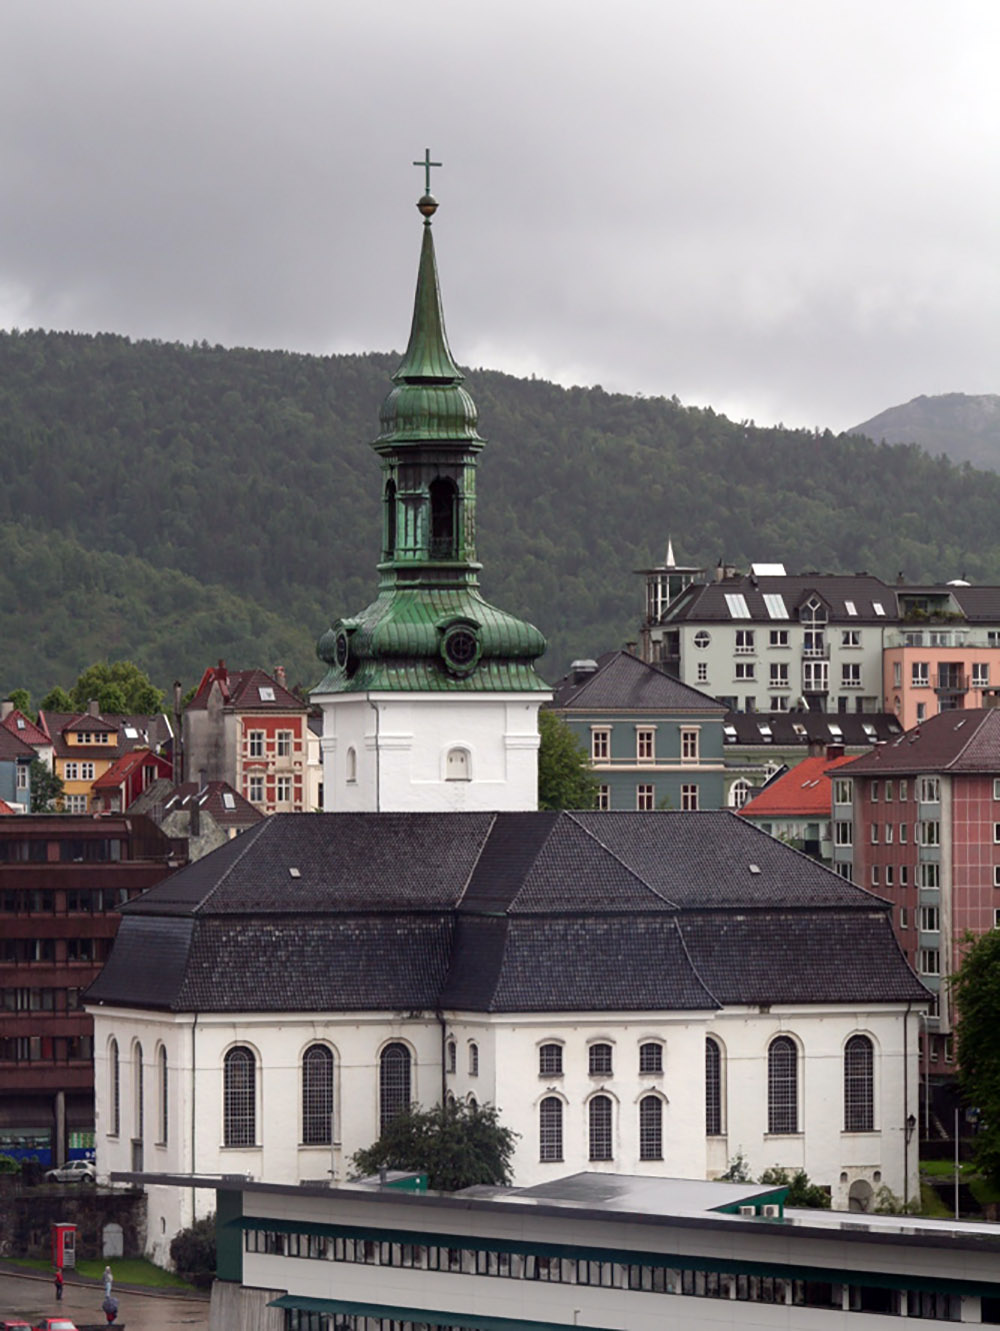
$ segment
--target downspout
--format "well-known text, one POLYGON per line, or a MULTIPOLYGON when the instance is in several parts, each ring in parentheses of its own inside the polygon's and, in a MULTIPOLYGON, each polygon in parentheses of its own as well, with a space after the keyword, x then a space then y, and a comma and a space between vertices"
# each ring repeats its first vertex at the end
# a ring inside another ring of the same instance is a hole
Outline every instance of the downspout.
POLYGON ((375 812, 381 812, 380 803, 380 755, 379 744, 380 732, 379 728, 380 714, 376 705, 368 696, 368 702, 375 715, 375 726, 374 730, 375 742, 375 812))
POLYGON ((904 1021, 904 1094, 903 1117, 904 1145, 904 1207, 909 1205, 909 1161, 910 1139, 911 1134, 909 1124, 909 1077, 908 1044, 909 1023, 912 1006, 912 1001, 908 1001, 904 1021))
MULTIPOLYGON (((190 1170, 191 1174, 197 1174, 196 1139, 196 1088, 197 1084, 196 1065, 196 1031, 198 1020, 198 1012, 195 1011, 192 1025, 191 1092, 191 1159, 190 1170)), ((192 1224, 194 1219, 194 1197, 192 1193, 192 1224)))

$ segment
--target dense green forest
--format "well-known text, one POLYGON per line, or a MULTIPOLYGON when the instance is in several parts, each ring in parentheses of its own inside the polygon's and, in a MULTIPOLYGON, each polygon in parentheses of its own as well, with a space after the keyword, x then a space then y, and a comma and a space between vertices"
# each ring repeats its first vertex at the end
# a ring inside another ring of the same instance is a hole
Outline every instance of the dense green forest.
MULTIPOLYGON (((368 447, 397 357, 385 354, 323 357, 63 333, 0 333, 0 444, 5 462, 0 498, 1 693, 21 684, 36 694, 72 680, 99 656, 131 657, 163 688, 178 677, 187 688, 220 655, 235 667, 286 665, 290 680, 309 685, 320 675, 312 646, 332 618, 359 610, 374 596, 378 544, 379 461, 368 447)), ((479 544, 486 597, 539 625, 551 643, 542 673, 554 680, 575 655, 592 656, 636 636, 643 589, 633 570, 662 560, 668 534, 682 562, 781 560, 791 570, 870 570, 884 578, 1000 580, 1000 477, 928 456, 913 446, 876 444, 862 437, 758 427, 663 398, 645 399, 475 370, 467 377, 488 443, 480 467, 479 544)))

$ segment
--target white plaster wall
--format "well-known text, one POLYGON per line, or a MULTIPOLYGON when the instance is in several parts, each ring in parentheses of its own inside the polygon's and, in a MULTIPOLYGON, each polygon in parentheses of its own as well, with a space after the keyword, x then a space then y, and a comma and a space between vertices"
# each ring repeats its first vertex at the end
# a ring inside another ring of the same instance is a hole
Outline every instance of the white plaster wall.
POLYGON ((325 811, 520 811, 537 809, 538 710, 549 694, 377 694, 312 696, 324 709, 323 761, 325 811), (453 747, 468 751, 470 780, 445 780, 446 756, 453 747), (356 756, 356 780, 348 781, 348 754, 352 748, 356 756))

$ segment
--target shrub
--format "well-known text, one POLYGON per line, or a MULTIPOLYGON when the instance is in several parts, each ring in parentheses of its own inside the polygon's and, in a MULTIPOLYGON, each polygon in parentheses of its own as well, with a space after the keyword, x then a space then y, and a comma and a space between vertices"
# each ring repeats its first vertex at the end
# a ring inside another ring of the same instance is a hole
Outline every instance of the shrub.
POLYGON ((216 1261, 215 1216, 211 1215, 178 1232, 170 1243, 170 1257, 177 1272, 194 1283, 201 1283, 198 1278, 215 1276, 216 1261))

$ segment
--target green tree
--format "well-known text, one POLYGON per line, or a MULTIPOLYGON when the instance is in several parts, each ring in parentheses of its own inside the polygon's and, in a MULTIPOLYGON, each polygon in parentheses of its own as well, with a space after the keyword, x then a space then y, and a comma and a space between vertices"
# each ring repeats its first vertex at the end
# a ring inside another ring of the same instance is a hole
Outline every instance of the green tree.
POLYGON ((30 706, 30 694, 27 689, 21 688, 16 688, 11 690, 8 696, 15 709, 19 711, 33 721, 37 719, 30 706))
POLYGON ((1000 1187, 1000 1042, 996 1039, 1000 1024, 1000 931, 994 930, 975 938, 967 937, 961 965, 951 978, 951 988, 958 1012, 957 1051, 960 1084, 968 1102, 979 1109, 979 1129, 975 1138, 975 1160, 993 1187, 1000 1187))
POLYGON ((351 1162, 360 1175, 373 1174, 383 1168, 427 1173, 429 1187, 436 1190, 453 1191, 477 1184, 507 1185, 512 1181, 511 1160, 518 1134, 500 1123, 497 1109, 494 1105, 477 1106, 461 1101, 449 1101, 444 1105, 425 1110, 415 1105, 395 1116, 372 1147, 354 1153, 351 1162))
POLYGON ((49 767, 38 757, 32 759, 29 769, 29 781, 31 801, 31 809, 33 813, 52 813, 57 811, 57 804, 63 793, 64 788, 62 779, 49 769, 49 767))
POLYGON ((593 809, 598 791, 598 780, 590 768, 586 750, 565 721, 552 711, 542 709, 539 714, 540 745, 538 767, 538 792, 539 808, 543 810, 582 809, 593 809))
POLYGON ((831 1198, 828 1190, 819 1185, 811 1183, 806 1172, 802 1169, 791 1171, 778 1166, 773 1166, 762 1173, 759 1180, 762 1184, 789 1187, 785 1202, 786 1206, 822 1209, 829 1209, 831 1205, 831 1198))
POLYGON ((147 675, 131 661, 117 661, 112 663, 100 662, 93 664, 79 676, 70 694, 73 709, 79 712, 85 711, 91 699, 96 699, 101 712, 105 714, 151 714, 160 710, 164 695, 163 691, 153 686, 147 675))
POLYGON ((49 711, 59 713, 69 713, 75 710, 72 698, 61 686, 56 686, 43 697, 39 705, 41 711, 49 711))
POLYGON ((214 1214, 196 1221, 191 1226, 178 1232, 170 1242, 170 1256, 178 1273, 201 1284, 198 1278, 214 1275, 216 1268, 216 1247, 215 1218, 214 1214))

